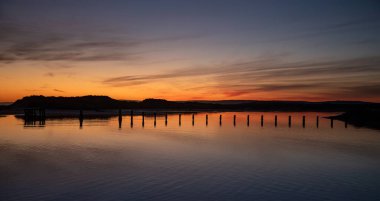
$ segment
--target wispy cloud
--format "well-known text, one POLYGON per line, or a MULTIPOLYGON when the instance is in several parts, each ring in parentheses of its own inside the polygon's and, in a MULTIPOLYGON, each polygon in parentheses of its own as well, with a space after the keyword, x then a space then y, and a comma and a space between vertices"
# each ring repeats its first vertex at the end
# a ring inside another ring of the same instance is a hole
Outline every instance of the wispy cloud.
POLYGON ((57 92, 64 93, 65 91, 57 89, 53 89, 53 91, 57 92))
POLYGON ((141 49, 142 45, 163 42, 169 42, 200 38, 202 35, 198 34, 194 34, 171 36, 152 38, 129 38, 126 36, 122 37, 102 36, 96 36, 88 37, 76 34, 76 35, 53 32, 48 30, 42 31, 35 27, 31 27, 23 25, 19 25, 11 21, 0 20, 0 50, 0 63, 10 63, 20 61, 74 61, 78 62, 83 61, 126 61, 142 59, 147 50, 141 49))
POLYGON ((44 74, 44 76, 53 77, 55 76, 55 74, 51 72, 48 72, 44 74))
POLYGON ((312 94, 323 93, 340 93, 352 96, 358 95, 363 96, 378 96, 380 85, 378 78, 380 75, 380 56, 374 56, 372 57, 364 57, 352 59, 321 61, 305 61, 283 62, 276 60, 256 60, 209 67, 200 67, 176 70, 161 74, 147 75, 130 75, 108 78, 102 81, 105 85, 116 87, 131 86, 159 82, 165 82, 169 83, 174 80, 177 81, 184 78, 188 78, 198 85, 197 87, 193 86, 188 87, 189 90, 196 90, 200 91, 205 90, 216 91, 216 93, 221 93, 228 97, 232 97, 263 92, 290 92, 292 91, 300 93, 309 92, 312 94), (213 84, 207 83, 202 83, 197 81, 205 77, 213 84))

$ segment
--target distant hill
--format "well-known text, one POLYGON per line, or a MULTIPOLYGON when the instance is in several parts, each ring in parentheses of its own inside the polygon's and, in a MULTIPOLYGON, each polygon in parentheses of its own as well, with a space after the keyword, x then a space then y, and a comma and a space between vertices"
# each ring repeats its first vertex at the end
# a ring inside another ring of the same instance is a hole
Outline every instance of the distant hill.
POLYGON ((194 110, 239 111, 247 110, 256 111, 339 111, 362 110, 380 110, 380 103, 376 103, 349 101, 308 102, 300 101, 255 101, 243 100, 235 101, 231 100, 225 101, 169 101, 161 99, 146 99, 142 101, 130 101, 113 99, 107 96, 93 96, 71 97, 56 97, 34 96, 28 96, 16 101, 7 108, 18 109, 33 107, 40 107, 48 109, 143 109, 166 110, 194 110))

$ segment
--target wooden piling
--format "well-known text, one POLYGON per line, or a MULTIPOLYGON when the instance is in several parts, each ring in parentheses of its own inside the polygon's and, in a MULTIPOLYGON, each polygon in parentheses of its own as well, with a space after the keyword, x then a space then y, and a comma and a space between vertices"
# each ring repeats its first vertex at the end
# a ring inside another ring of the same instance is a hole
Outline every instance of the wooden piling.
POLYGON ((142 127, 146 126, 145 125, 145 114, 146 113, 142 112, 142 127))
POLYGON ((277 127, 277 115, 275 115, 275 121, 274 124, 275 122, 275 127, 277 127))
POLYGON ((168 121, 168 117, 166 112, 165 114, 165 126, 167 126, 168 121))
POLYGON ((156 112, 154 112, 154 126, 156 126, 156 112))
POLYGON ((122 110, 120 108, 118 111, 118 115, 119 121, 122 121, 122 110))
POLYGON ((130 113, 130 122, 132 128, 133 125, 133 110, 131 110, 130 113))
POLYGON ((303 116, 302 119, 302 125, 304 129, 305 127, 305 116, 303 116))
POLYGON ((233 125, 236 126, 236 115, 234 115, 233 118, 233 125))
POLYGON ((121 128, 122 124, 122 111, 123 110, 119 109, 118 114, 118 118, 119 128, 121 128))
POLYGON ((81 129, 83 125, 83 110, 80 110, 79 118, 80 124, 81 129))
POLYGON ((248 128, 250 124, 250 117, 251 116, 247 115, 247 124, 248 128))
POLYGON ((194 114, 192 114, 192 126, 194 126, 194 114))
POLYGON ((333 118, 331 118, 331 122, 330 125, 332 129, 333 127, 333 118))
POLYGON ((220 115, 219 118, 219 124, 221 127, 222 123, 222 115, 220 115))
POLYGON ((264 117, 265 116, 261 115, 261 127, 263 127, 264 123, 264 117))
POLYGON ((206 127, 208 124, 208 115, 206 113, 206 127))
POLYGON ((319 125, 319 116, 317 116, 316 119, 316 126, 318 129, 319 125))
POLYGON ((179 114, 179 126, 181 126, 181 114, 179 114))
POLYGON ((291 116, 289 114, 288 121, 288 126, 290 129, 291 125, 291 116))
POLYGON ((36 111, 37 110, 33 109, 33 118, 35 121, 37 114, 36 116, 36 111))

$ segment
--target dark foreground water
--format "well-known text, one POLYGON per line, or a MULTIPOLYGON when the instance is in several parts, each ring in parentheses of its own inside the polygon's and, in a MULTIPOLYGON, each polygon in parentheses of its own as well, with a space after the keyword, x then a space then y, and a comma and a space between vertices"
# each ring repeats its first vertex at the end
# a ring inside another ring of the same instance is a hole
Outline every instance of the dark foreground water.
POLYGON ((191 124, 191 115, 182 115, 182 125, 178 126, 178 115, 169 116, 167 127, 163 117, 158 117, 156 128, 151 117, 145 117, 145 128, 141 124, 141 117, 135 117, 133 127, 130 126, 129 117, 125 116, 120 129, 117 118, 106 119, 84 120, 83 127, 79 128, 79 120, 75 119, 46 121, 46 126, 25 126, 23 121, 12 116, 0 117, 0 200, 149 200, 177 200, 181 201, 222 200, 341 200, 380 201, 380 132, 363 128, 346 127, 340 122, 335 122, 332 129, 328 119, 320 119, 319 129, 315 124, 316 113, 306 113, 306 127, 302 127, 302 114, 293 113, 292 128, 288 127, 288 113, 277 113, 279 124, 274 126, 274 113, 237 113, 236 125, 233 126, 233 113, 223 113, 223 125, 219 126, 219 113, 209 114, 209 125, 205 125, 205 114, 196 114, 195 125, 191 124), (251 114, 250 127, 246 123, 246 114, 251 114), (264 114, 264 126, 260 125, 260 114, 264 114))

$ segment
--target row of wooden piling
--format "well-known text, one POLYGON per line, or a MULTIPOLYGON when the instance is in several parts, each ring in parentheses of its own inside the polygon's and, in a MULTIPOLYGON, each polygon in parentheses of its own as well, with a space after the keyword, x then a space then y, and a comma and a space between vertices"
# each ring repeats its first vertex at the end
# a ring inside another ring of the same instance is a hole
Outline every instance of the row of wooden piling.
MULTIPOLYGON (((288 127, 292 127, 292 117, 290 114, 288 117, 288 127)), ((306 126, 306 117, 302 115, 302 127, 305 128, 306 126)), ((122 117, 122 113, 120 109, 119 111, 119 127, 121 127, 122 117)), ((134 114, 132 110, 130 113, 130 121, 132 127, 133 125, 133 118, 134 114)), ((274 124, 276 128, 278 125, 278 118, 276 114, 274 117, 274 124)), ((265 126, 264 125, 264 115, 261 115, 260 122, 261 127, 265 126)), ((145 124, 145 114, 146 113, 142 112, 142 126, 146 125, 145 124)), ((154 119, 154 126, 156 126, 157 118, 157 113, 155 112, 153 113, 154 119)), ((330 127, 333 128, 334 124, 334 120, 332 117, 330 120, 330 127)), ((178 114, 179 124, 180 127, 182 123, 181 117, 182 114, 178 114)), ((316 126, 318 129, 319 125, 319 116, 316 116, 316 126)), ((168 115, 169 114, 165 113, 165 125, 167 125, 168 121, 168 115)), ((195 116, 193 112, 192 117, 192 124, 194 127, 195 123, 195 116)), ((250 126, 250 115, 247 115, 247 126, 250 126)), ((236 126, 236 115, 233 115, 233 125, 236 126)), ((219 118, 219 125, 222 125, 222 116, 220 113, 219 118)), ((205 119, 206 127, 208 124, 208 114, 206 114, 205 119)), ((83 122, 83 114, 81 111, 80 116, 81 114, 82 118, 81 122, 83 122)), ((345 126, 347 129, 347 122, 345 122, 345 126)))
POLYGON ((44 120, 46 116, 46 114, 45 109, 41 108, 26 108, 28 109, 24 109, 24 119, 29 120, 44 120))

